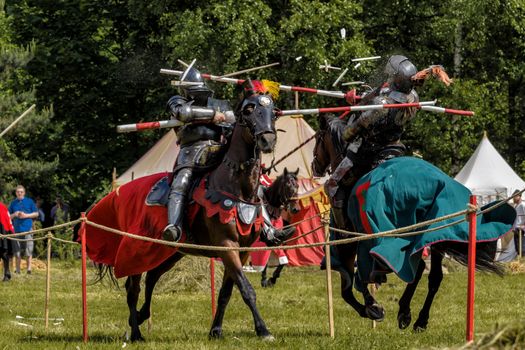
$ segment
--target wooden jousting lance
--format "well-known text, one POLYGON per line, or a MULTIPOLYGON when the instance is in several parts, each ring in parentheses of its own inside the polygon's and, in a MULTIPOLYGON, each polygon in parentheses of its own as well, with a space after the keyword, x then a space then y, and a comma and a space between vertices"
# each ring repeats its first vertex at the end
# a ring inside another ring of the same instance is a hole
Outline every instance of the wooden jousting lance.
POLYGON ((474 111, 457 110, 434 106, 436 100, 433 101, 429 101, 414 103, 386 104, 354 106, 332 107, 309 109, 282 110, 276 111, 275 115, 281 116, 298 115, 296 114, 308 115, 326 113, 349 112, 394 108, 416 108, 431 112, 453 114, 457 115, 474 116, 474 111))

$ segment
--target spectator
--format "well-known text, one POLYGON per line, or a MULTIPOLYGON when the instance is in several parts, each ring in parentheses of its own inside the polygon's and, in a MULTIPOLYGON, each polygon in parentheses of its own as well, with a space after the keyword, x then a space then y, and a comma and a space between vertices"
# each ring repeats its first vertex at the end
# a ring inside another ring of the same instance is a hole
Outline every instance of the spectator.
POLYGON ((69 221, 69 205, 63 202, 63 200, 61 196, 57 196, 56 199, 56 204, 52 207, 51 212, 50 214, 54 225, 67 222, 69 221))
MULTIPOLYGON (((31 199, 25 196, 26 192, 24 186, 18 185, 15 191, 16 195, 16 199, 11 202, 9 208, 10 217, 13 221, 13 225, 16 233, 29 232, 33 226, 33 219, 37 218, 39 214, 35 202, 31 199)), ((31 266, 34 244, 32 234, 28 234, 28 235, 16 237, 23 240, 21 241, 13 241, 13 253, 16 259, 16 268, 15 273, 20 274, 21 258, 22 253, 25 254, 27 261, 27 273, 31 275, 31 266)))
MULTIPOLYGON (((10 266, 10 259, 13 257, 12 244, 13 241, 4 238, 0 240, 0 256, 3 263, 4 270, 4 274, 3 281, 6 282, 11 279, 10 266)), ((7 207, 2 203, 0 203, 0 234, 14 233, 14 230, 7 207)))
POLYGON ((523 250, 523 237, 525 230, 525 205, 522 201, 521 195, 517 189, 513 194, 514 195, 513 200, 515 210, 517 215, 514 223, 513 227, 515 234, 514 239, 516 251, 519 255, 523 250), (519 239, 520 235, 522 238, 522 248, 520 251, 519 243, 519 239))
POLYGON ((34 220, 37 225, 35 225, 35 229, 38 229, 43 227, 45 220, 45 214, 43 208, 43 200, 40 196, 36 197, 36 206, 38 210, 38 217, 34 220))

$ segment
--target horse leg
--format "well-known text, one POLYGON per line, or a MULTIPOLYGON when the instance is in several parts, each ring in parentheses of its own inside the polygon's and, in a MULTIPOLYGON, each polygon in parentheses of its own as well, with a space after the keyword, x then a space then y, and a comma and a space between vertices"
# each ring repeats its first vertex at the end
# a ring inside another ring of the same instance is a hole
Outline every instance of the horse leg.
POLYGON ((443 278, 442 266, 443 254, 436 250, 431 250, 431 265, 429 274, 428 279, 428 292, 423 306, 419 314, 418 318, 414 324, 413 328, 416 332, 420 332, 426 330, 428 322, 430 310, 433 300, 435 296, 439 289, 441 282, 443 278))
POLYGON ((275 285, 277 280, 280 276, 280 274, 285 266, 287 265, 285 264, 280 264, 275 270, 272 275, 271 279, 270 280, 272 286, 275 285))
POLYGON ((425 263, 423 259, 421 259, 418 266, 414 281, 412 283, 408 283, 406 287, 402 296, 399 301, 399 309, 397 318, 398 322, 398 327, 401 329, 405 329, 410 325, 411 321, 411 311, 410 304, 425 269, 425 263))
POLYGON ((243 272, 241 258, 237 252, 229 251, 221 255, 225 268, 225 273, 229 274, 228 283, 228 290, 225 290, 224 296, 227 297, 226 303, 222 306, 221 296, 223 293, 224 284, 219 295, 219 305, 216 316, 214 320, 210 336, 213 336, 213 331, 221 330, 222 326, 222 319, 224 315, 224 310, 231 294, 232 282, 237 286, 245 303, 251 310, 254 320, 256 334, 266 340, 272 340, 274 339, 267 328, 256 306, 256 295, 255 291, 246 277, 243 272), (219 307, 221 310, 221 314, 219 314, 219 307))
POLYGON ((368 316, 364 305, 359 302, 355 297, 353 293, 354 271, 355 259, 357 251, 357 244, 353 243, 337 246, 338 252, 338 256, 344 268, 338 270, 341 278, 341 295, 344 301, 354 308, 361 317, 367 318, 368 316))
POLYGON ((213 338, 217 339, 222 337, 222 325, 226 307, 229 302, 233 289, 234 282, 232 278, 225 271, 221 288, 219 292, 216 311, 209 334, 209 338, 213 338))
POLYGON ((268 278, 267 280, 267 275, 268 263, 267 263, 263 270, 261 274, 261 285, 263 288, 270 287, 268 278))
POLYGON ((129 325, 131 328, 131 334, 130 339, 132 342, 137 341, 143 341, 144 339, 141 334, 139 327, 138 319, 137 304, 139 296, 140 290, 140 286, 141 274, 129 276, 126 281, 125 285, 127 293, 127 302, 130 313, 128 321, 129 325))
POLYGON ((151 310, 151 303, 153 291, 156 284, 161 276, 172 268, 184 255, 178 252, 177 252, 157 267, 147 272, 146 276, 145 285, 145 298, 144 303, 138 313, 137 321, 139 326, 146 320, 150 318, 151 310))

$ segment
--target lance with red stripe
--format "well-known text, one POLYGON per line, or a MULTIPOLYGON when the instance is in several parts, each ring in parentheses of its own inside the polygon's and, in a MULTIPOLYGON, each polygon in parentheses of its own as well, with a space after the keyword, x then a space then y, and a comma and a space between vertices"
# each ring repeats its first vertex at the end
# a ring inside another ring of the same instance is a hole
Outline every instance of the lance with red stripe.
POLYGON ((386 104, 354 106, 332 107, 309 109, 281 110, 276 112, 276 115, 281 116, 298 115, 296 114, 308 115, 326 113, 351 112, 372 110, 390 108, 416 108, 428 111, 442 113, 460 115, 473 116, 474 112, 470 111, 458 110, 434 106, 436 100, 432 101, 429 101, 414 103, 386 104))
POLYGON ((124 133, 154 129, 166 128, 177 127, 183 125, 183 123, 177 120, 165 120, 161 121, 147 122, 130 124, 120 125, 117 126, 117 133, 124 133))
MULTIPOLYGON (((351 90, 347 92, 337 91, 324 90, 312 88, 305 87, 282 85, 281 83, 279 86, 279 90, 284 91, 292 91, 312 93, 314 94, 338 98, 349 100, 358 100, 362 97, 355 94, 355 90, 351 90)), ((214 75, 205 73, 201 73, 201 76, 209 80, 240 85, 246 80, 227 77, 219 76, 214 75)), ((161 69, 160 73, 169 75, 180 76, 184 73, 184 71, 165 69, 161 69)))

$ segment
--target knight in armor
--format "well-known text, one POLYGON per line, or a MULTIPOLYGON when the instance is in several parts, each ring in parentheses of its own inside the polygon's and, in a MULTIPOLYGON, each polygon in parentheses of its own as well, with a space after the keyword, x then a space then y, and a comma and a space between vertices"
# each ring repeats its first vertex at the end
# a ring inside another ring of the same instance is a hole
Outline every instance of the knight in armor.
MULTIPOLYGON (((213 99, 213 91, 208 88, 201 74, 197 69, 191 67, 183 74, 184 79, 180 83, 183 96, 175 95, 168 100, 167 106, 171 114, 171 118, 185 123, 176 130, 180 150, 174 168, 168 204, 168 224, 163 232, 163 239, 176 242, 181 238, 184 213, 187 201, 187 194, 195 172, 201 173, 209 171, 220 163, 226 150, 225 146, 233 128, 235 117, 227 101, 213 99)), ((263 229, 259 238, 268 245, 273 246, 280 244, 295 232, 294 228, 283 230, 276 229, 271 223, 268 215, 263 204, 262 208, 264 220, 263 229)))
MULTIPOLYGON (((359 178, 382 163, 391 158, 405 155, 407 149, 400 140, 405 130, 406 124, 415 117, 417 108, 390 108, 365 111, 360 114, 351 117, 343 134, 343 138, 348 142, 347 154, 325 185, 325 189, 332 201, 333 214, 336 225, 341 228, 348 228, 344 205, 347 201, 348 192, 359 178)), ((363 98, 366 104, 388 104, 411 103, 419 102, 419 97, 414 87, 422 84, 425 79, 431 75, 435 76, 448 85, 451 81, 441 66, 432 66, 420 72, 407 57, 400 55, 394 55, 389 58, 384 71, 387 81, 381 86, 363 98)))
POLYGON ((213 99, 213 91, 208 88, 201 74, 197 69, 189 67, 184 75, 184 79, 180 83, 182 95, 173 96, 168 100, 167 107, 171 114, 171 118, 185 123, 176 129, 177 136, 180 149, 173 172, 174 173, 169 196, 168 209, 168 223, 162 235, 165 240, 177 242, 181 237, 184 212, 187 201, 187 193, 195 172, 203 172, 211 169, 220 163, 223 154, 227 138, 226 134, 235 120, 233 113, 227 101, 213 99))

